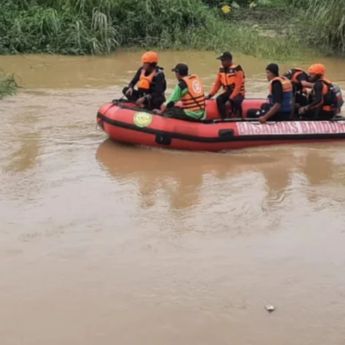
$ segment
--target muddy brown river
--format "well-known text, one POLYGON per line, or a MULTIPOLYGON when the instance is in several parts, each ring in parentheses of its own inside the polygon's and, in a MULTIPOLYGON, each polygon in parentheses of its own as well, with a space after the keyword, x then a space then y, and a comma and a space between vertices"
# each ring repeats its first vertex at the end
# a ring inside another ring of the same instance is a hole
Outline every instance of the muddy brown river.
MULTIPOLYGON (((123 52, 106 57, 22 56, 0 56, 0 69, 14 74, 21 87, 17 95, 0 101, 1 130, 0 159, 0 345, 174 345, 178 344, 217 345, 345 345, 345 143, 309 144, 258 148, 222 153, 197 153, 168 151, 119 145, 112 142, 95 126, 95 114, 100 105, 120 95, 120 90, 137 68, 140 52, 123 52), (266 312, 265 305, 274 305, 273 313, 266 312)), ((189 62, 193 72, 199 73, 209 88, 218 69, 214 52, 167 52, 161 56, 172 89, 174 82, 170 67, 179 62, 189 62)), ((267 89, 263 67, 271 61, 236 55, 246 72, 248 96, 265 96, 267 89)), ((320 59, 327 64, 329 78, 345 88, 345 62, 340 59, 320 59)), ((298 65, 305 67, 314 60, 307 59, 298 65)), ((294 63, 282 65, 283 70, 294 63)))

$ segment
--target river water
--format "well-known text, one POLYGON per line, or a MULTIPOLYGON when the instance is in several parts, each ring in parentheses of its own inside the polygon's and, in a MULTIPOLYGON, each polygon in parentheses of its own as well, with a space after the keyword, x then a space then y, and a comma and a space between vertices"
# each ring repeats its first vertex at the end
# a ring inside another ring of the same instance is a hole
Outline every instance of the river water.
MULTIPOLYGON (((96 111, 100 105, 120 95, 120 90, 136 70, 140 53, 123 51, 108 57, 22 56, 0 57, 1 69, 15 74, 21 88, 17 96, 0 101, 1 130, 0 151, 0 345, 124 345, 229 344, 244 345, 345 345, 345 272, 345 152, 343 143, 312 144, 257 148, 225 153, 188 153, 124 146, 110 142, 95 124, 96 111), (277 309, 271 314, 264 309, 269 303, 277 309)), ((169 68, 178 62, 188 62, 210 87, 217 69, 215 54, 211 52, 167 52, 162 54, 162 65, 166 67, 170 88, 175 84, 169 68)), ((246 71, 248 95, 265 96, 267 87, 263 69, 269 61, 243 56, 236 57, 246 71)), ((327 64, 330 79, 345 87, 345 64, 343 60, 321 59, 327 64)), ((313 60, 307 59, 299 65, 306 66, 313 60)))

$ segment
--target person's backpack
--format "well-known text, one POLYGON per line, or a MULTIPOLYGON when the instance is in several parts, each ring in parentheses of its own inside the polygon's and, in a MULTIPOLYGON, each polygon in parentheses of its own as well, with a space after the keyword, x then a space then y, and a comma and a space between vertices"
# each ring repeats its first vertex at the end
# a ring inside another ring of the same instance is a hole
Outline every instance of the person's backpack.
POLYGON ((325 104, 332 106, 336 111, 336 113, 340 113, 341 109, 342 106, 344 102, 341 88, 337 85, 330 83, 324 81, 329 88, 329 91, 325 98, 325 104))
POLYGON ((330 92, 333 92, 335 96, 336 100, 336 103, 337 113, 340 113, 342 105, 344 104, 343 95, 342 97, 342 92, 341 88, 337 85, 333 84, 333 90, 330 92))

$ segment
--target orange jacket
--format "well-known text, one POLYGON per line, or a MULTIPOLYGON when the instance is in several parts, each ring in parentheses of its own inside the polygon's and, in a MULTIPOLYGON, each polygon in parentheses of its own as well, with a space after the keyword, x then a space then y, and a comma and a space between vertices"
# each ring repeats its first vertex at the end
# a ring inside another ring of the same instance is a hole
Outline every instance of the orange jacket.
POLYGON ((245 74, 240 65, 233 65, 226 69, 222 67, 220 68, 218 73, 214 84, 210 93, 211 96, 214 96, 222 86, 225 90, 230 88, 231 92, 230 99, 234 99, 237 95, 245 95, 245 74))
POLYGON ((156 70, 155 70, 147 76, 145 75, 145 71, 146 70, 142 69, 139 81, 138 82, 138 89, 147 91, 148 90, 150 89, 152 82, 153 78, 156 76, 157 72, 156 70))
MULTIPOLYGON (((329 104, 333 102, 329 99, 331 98, 331 94, 332 82, 324 78, 323 78, 319 80, 322 84, 322 98, 320 103, 312 104, 309 109, 315 109, 322 106, 322 110, 327 111, 329 112, 334 111, 335 105, 331 104, 329 104)), ((315 96, 315 89, 313 88, 311 92, 311 98, 312 100, 315 96)))
POLYGON ((305 73, 302 69, 298 68, 295 68, 291 70, 291 75, 289 79, 290 79, 293 84, 299 84, 299 82, 298 78, 301 74, 305 73))
POLYGON ((181 98, 182 104, 182 108, 190 111, 205 110, 205 98, 203 85, 200 79, 197 75, 190 75, 181 79, 187 84, 188 92, 181 98))
POLYGON ((278 77, 280 76, 273 78, 269 84, 269 93, 271 96, 272 92, 272 85, 274 81, 278 81, 281 83, 283 91, 283 93, 287 93, 292 92, 293 89, 292 84, 290 80, 284 77, 278 77))
POLYGON ((269 84, 269 96, 268 94, 269 103, 273 105, 274 101, 272 91, 273 87, 272 86, 275 81, 279 81, 282 87, 283 96, 282 99, 281 107, 280 111, 286 113, 292 112, 293 87, 292 84, 290 80, 284 77, 280 77, 278 76, 271 80, 269 84))

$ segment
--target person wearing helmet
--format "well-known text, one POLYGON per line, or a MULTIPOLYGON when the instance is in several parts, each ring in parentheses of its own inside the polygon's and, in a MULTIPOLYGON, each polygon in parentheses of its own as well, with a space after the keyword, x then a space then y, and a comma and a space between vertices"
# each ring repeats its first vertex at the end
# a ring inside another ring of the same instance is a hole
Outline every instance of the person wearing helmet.
POLYGON ((309 77, 308 73, 303 70, 299 68, 293 68, 283 75, 287 78, 292 82, 294 99, 295 110, 297 110, 301 107, 307 105, 308 101, 308 92, 313 86, 313 84, 309 82, 309 77))
POLYGON ((131 81, 128 86, 123 89, 123 93, 130 102, 135 102, 139 106, 144 107, 150 110, 155 109, 159 109, 162 104, 164 103, 165 99, 166 82, 164 73, 162 68, 158 66, 158 54, 153 51, 147 51, 142 56, 142 67, 140 67, 131 81), (136 85, 138 89, 134 89, 136 85))
POLYGON ((225 52, 216 59, 222 60, 221 61, 222 66, 221 66, 217 75, 216 80, 207 98, 207 99, 211 99, 218 92, 221 87, 225 91, 219 95, 216 99, 218 111, 223 119, 229 116, 226 107, 226 103, 229 102, 231 103, 232 113, 242 117, 242 104, 245 94, 245 77, 243 69, 240 65, 233 64, 233 58, 231 52, 225 52))
MULTIPOLYGON (((292 112, 293 108, 292 103, 293 94, 292 90, 293 90, 292 84, 290 80, 284 77, 279 77, 279 67, 276 63, 271 63, 266 67, 266 71, 267 79, 269 82, 269 88, 268 103, 263 104, 260 110, 254 110, 253 116, 259 119, 260 123, 264 123, 269 120, 272 121, 287 121, 291 119, 292 112)), ((252 117, 250 113, 248 117, 252 117)))
POLYGON ((161 110, 163 116, 192 121, 199 121, 203 119, 205 115, 205 99, 204 90, 202 82, 198 76, 194 74, 189 75, 187 64, 179 63, 171 70, 175 73, 178 83, 166 104, 162 105, 161 110), (176 108, 175 104, 177 102, 181 102, 181 106, 176 108))
POLYGON ((299 113, 303 118, 313 120, 328 120, 332 118, 336 113, 337 102, 336 97, 333 91, 333 86, 331 82, 325 78, 326 69, 324 65, 318 63, 310 66, 308 72, 310 77, 310 81, 314 83, 310 95, 309 100, 307 105, 299 109, 299 113))

